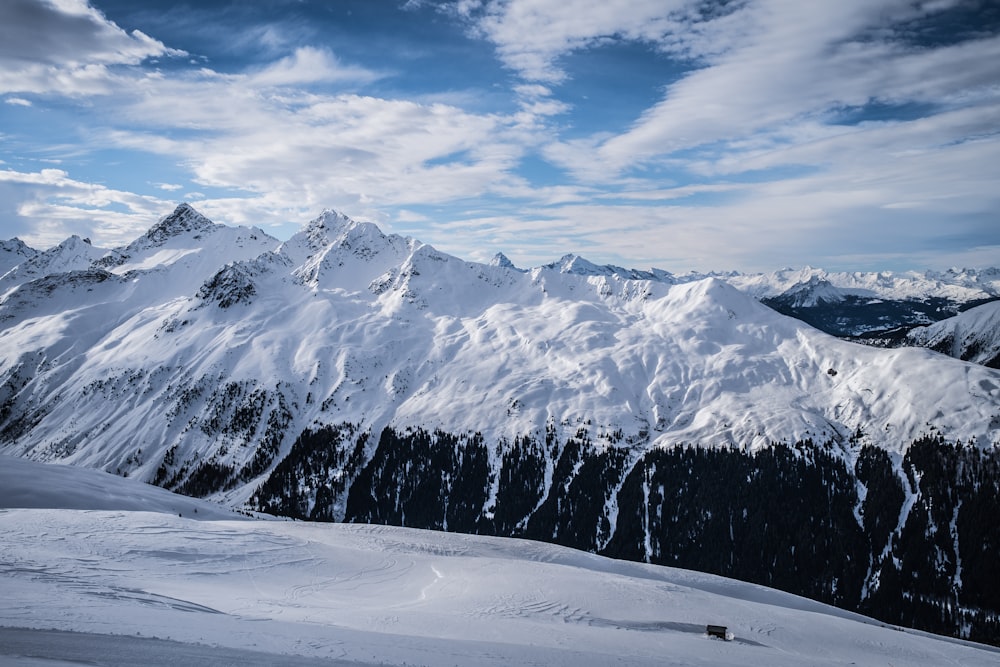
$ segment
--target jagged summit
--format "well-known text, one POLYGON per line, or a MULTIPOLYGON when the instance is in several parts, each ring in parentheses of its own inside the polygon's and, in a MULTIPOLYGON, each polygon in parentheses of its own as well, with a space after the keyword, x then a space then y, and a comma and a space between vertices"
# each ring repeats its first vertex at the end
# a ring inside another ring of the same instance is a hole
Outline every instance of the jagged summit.
POLYGON ((87 269, 106 252, 104 249, 96 248, 88 241, 77 235, 72 235, 57 245, 43 252, 32 254, 21 262, 11 268, 0 277, 0 292, 32 280, 52 274, 63 273, 87 269))
POLYGON ((325 250, 335 244, 350 243, 352 239, 356 242, 364 238, 373 239, 381 239, 385 237, 376 224, 364 222, 359 222, 342 213, 332 209, 325 209, 321 214, 304 225, 302 229, 281 245, 279 251, 294 258, 303 259, 325 250))
POLYGON ((659 282, 667 284, 676 284, 680 282, 689 282, 706 278, 710 275, 693 273, 679 279, 671 273, 661 269, 653 268, 646 270, 632 269, 610 264, 598 265, 578 255, 571 253, 563 256, 557 261, 542 266, 541 269, 554 270, 564 274, 588 277, 594 276, 615 277, 625 280, 639 280, 659 282))
POLYGON ((342 229, 353 226, 357 223, 351 218, 343 213, 333 209, 324 209, 319 216, 308 223, 306 228, 321 228, 330 230, 335 232, 342 229))
POLYGON ((517 268, 509 258, 501 252, 497 252, 490 260, 489 265, 495 267, 518 270, 517 268))
POLYGON ((212 230, 218 226, 187 203, 180 203, 172 213, 164 217, 145 234, 143 238, 155 244, 161 244, 170 238, 181 234, 191 232, 195 233, 212 230))
POLYGON ((113 249, 99 260, 99 265, 103 268, 114 270, 119 267, 133 265, 137 258, 147 255, 159 248, 186 237, 188 244, 199 245, 203 236, 224 228, 225 226, 216 224, 185 202, 177 206, 173 212, 162 218, 144 234, 125 246, 113 249))
POLYGON ((21 239, 15 237, 8 240, 0 240, 0 276, 2 276, 8 271, 19 264, 38 255, 39 251, 25 244, 21 239))
POLYGON ((545 265, 544 268, 556 270, 562 273, 587 276, 598 275, 609 275, 613 273, 613 268, 609 266, 599 266, 591 262, 576 254, 570 253, 561 257, 558 261, 545 265))

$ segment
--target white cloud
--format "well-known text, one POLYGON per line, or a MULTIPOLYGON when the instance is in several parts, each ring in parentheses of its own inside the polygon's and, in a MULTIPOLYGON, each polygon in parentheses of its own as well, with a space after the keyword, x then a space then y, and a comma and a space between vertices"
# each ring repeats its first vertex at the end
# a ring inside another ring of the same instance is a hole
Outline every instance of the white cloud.
POLYGON ((907 123, 871 123, 834 132, 817 124, 793 132, 801 143, 752 144, 741 153, 728 154, 725 161, 708 161, 702 166, 709 178, 704 183, 651 190, 641 179, 618 188, 596 185, 584 199, 518 208, 509 206, 507 216, 471 217, 480 224, 446 226, 436 239, 451 251, 464 255, 502 250, 521 266, 542 263, 570 251, 629 266, 657 266, 675 271, 732 269, 767 271, 794 263, 845 269, 900 268, 913 269, 995 265, 1000 238, 995 212, 1000 209, 1000 192, 996 187, 1000 134, 987 134, 962 142, 950 142, 952 136, 1000 127, 1000 110, 966 109, 907 123), (767 169, 789 163, 824 165, 795 175, 779 172, 769 179, 767 169), (750 169, 759 171, 755 182, 725 181, 750 169))
POLYGON ((17 97, 10 97, 5 99, 5 103, 10 105, 17 106, 30 107, 32 106, 32 102, 26 99, 17 97))
MULTIPOLYGON (((907 22, 932 11, 905 0, 845 0, 835 3, 745 0, 715 12, 711 3, 675 0, 467 0, 448 7, 472 23, 516 76, 506 113, 479 112, 481 91, 441 90, 393 100, 361 94, 384 73, 345 61, 326 48, 288 45, 289 34, 262 45, 274 60, 240 73, 220 73, 206 67, 159 72, 133 66, 151 57, 178 53, 139 32, 127 34, 82 1, 12 0, 0 9, 27 27, 67 38, 48 53, 38 46, 0 46, 0 91, 105 95, 87 102, 104 127, 86 127, 87 147, 149 152, 183 168, 201 191, 187 193, 209 217, 228 224, 297 225, 329 206, 404 230, 455 254, 483 259, 502 249, 521 266, 542 263, 571 250, 626 265, 657 265, 669 269, 772 268, 794 261, 841 265, 932 256, 931 243, 958 264, 1000 244, 995 227, 1000 115, 1000 38, 984 37, 946 46, 916 48, 904 40, 907 22), (675 82, 624 131, 562 136, 577 111, 560 98, 566 56, 614 41, 638 41, 671 56, 696 59, 699 67, 675 82), (925 105, 924 118, 838 126, 837 116, 873 103, 925 105), (520 159, 536 152, 571 175, 548 174, 544 186, 516 174, 520 159), (976 238, 964 251, 944 237, 976 238), (429 222, 435 206, 444 218, 429 222)), ((108 245, 132 239, 174 203, 76 180, 65 171, 15 172, 0 172, 0 211, 11 220, 35 220, 35 237, 58 241, 77 229, 108 245)), ((149 183, 167 194, 183 192, 179 184, 149 183)))
POLYGON ((280 59, 248 77, 250 85, 265 87, 274 86, 289 86, 315 83, 346 82, 370 82, 376 80, 380 75, 372 71, 357 66, 343 65, 329 50, 312 47, 300 47, 291 55, 280 59))
POLYGON ((16 235, 33 247, 44 249, 60 242, 72 234, 91 237, 95 245, 109 247, 128 243, 150 227, 152 223, 171 208, 171 202, 114 189, 98 184, 84 182, 71 178, 66 171, 58 169, 43 169, 37 172, 23 172, 7 169, 0 172, 0 214, 10 236, 16 235))
POLYGON ((696 71, 669 88, 664 100, 646 112, 627 133, 604 142, 600 149, 606 163, 620 168, 670 153, 719 141, 731 141, 800 122, 802 118, 822 116, 846 107, 861 107, 872 102, 902 104, 919 102, 945 106, 966 103, 995 106, 1000 99, 1000 71, 989 64, 1000 60, 1000 39, 993 38, 937 49, 907 50, 884 44, 847 45, 839 48, 833 43, 843 35, 815 35, 809 47, 772 53, 772 46, 744 50, 714 66, 696 71))
POLYGON ((478 31, 496 45, 498 57, 507 65, 529 81, 557 83, 565 79, 565 73, 556 62, 560 56, 573 51, 598 45, 603 41, 620 36, 644 41, 659 38, 672 22, 669 14, 684 7, 684 0, 493 0, 484 6, 467 5, 462 8, 464 14, 475 18, 478 31))
POLYGON ((186 55, 181 51, 169 48, 138 30, 128 34, 83 0, 4 0, 0 5, 0 92, 56 93, 74 95, 107 93, 115 86, 115 80, 109 68, 120 65, 135 65, 150 57, 186 55))
POLYGON ((204 69, 183 77, 141 79, 117 102, 117 129, 110 129, 95 139, 103 144, 160 154, 181 162, 190 170, 194 181, 206 187, 239 189, 251 197, 296 203, 296 210, 314 212, 330 205, 355 211, 361 208, 441 202, 482 195, 514 182, 508 173, 524 152, 524 142, 533 140, 525 128, 526 117, 534 118, 530 109, 511 116, 471 113, 447 104, 392 100, 354 94, 316 94, 290 88, 272 88, 278 82, 297 78, 283 76, 319 52, 300 51, 293 60, 286 59, 262 71, 270 74, 223 75, 204 69))
POLYGON ((1000 37, 988 37, 932 48, 911 46, 903 39, 913 20, 931 18, 956 2, 914 4, 905 0, 844 0, 833 3, 803 3, 796 0, 748 0, 723 7, 690 0, 494 0, 474 14, 480 34, 493 42, 501 59, 530 83, 521 87, 524 98, 532 88, 550 91, 537 82, 557 84, 566 77, 559 60, 576 50, 596 48, 608 40, 645 42, 669 54, 698 59, 701 65, 667 88, 663 100, 643 113, 629 130, 617 136, 602 134, 567 141, 553 140, 545 156, 589 182, 615 177, 616 172, 682 151, 719 142, 743 141, 759 132, 775 132, 786 126, 799 124, 804 117, 827 115, 847 107, 862 107, 872 102, 891 104, 926 103, 937 105, 996 105, 1000 99, 1000 37))

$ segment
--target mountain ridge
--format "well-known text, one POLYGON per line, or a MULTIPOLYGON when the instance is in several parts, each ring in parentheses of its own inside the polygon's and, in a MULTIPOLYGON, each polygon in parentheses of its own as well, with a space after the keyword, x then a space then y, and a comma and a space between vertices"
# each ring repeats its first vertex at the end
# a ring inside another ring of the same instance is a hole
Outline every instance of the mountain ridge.
POLYGON ((181 209, 174 232, 119 249, 111 262, 24 282, 0 297, 0 348, 17 352, 0 357, 0 453, 106 470, 233 506, 316 520, 379 523, 540 539, 620 558, 683 566, 743 578, 908 624, 1000 642, 1000 586, 991 581, 995 563, 978 555, 975 544, 1000 546, 1000 530, 983 518, 1000 505, 1000 372, 918 348, 878 349, 840 340, 770 308, 718 275, 680 281, 639 277, 572 258, 522 271, 502 261, 475 264, 327 210, 283 244, 251 228, 210 227, 181 209))
MULTIPOLYGON (((391 415, 392 423, 462 432, 488 432, 493 440, 543 433, 551 422, 568 432, 572 423, 589 421, 596 432, 619 432, 652 445, 695 443, 752 448, 813 437, 845 443, 857 431, 866 431, 870 442, 894 449, 933 430, 967 442, 1000 440, 1000 430, 990 425, 1000 393, 977 408, 964 387, 997 384, 987 370, 967 369, 915 349, 871 350, 834 339, 774 313, 719 277, 672 283, 656 278, 631 278, 568 254, 557 263, 523 271, 500 263, 478 264, 447 255, 416 240, 382 233, 377 227, 328 210, 283 244, 256 230, 215 225, 184 204, 132 244, 92 263, 96 268, 30 282, 10 291, 0 304, 8 349, 45 351, 20 324, 39 316, 58 317, 58 331, 84 314, 117 325, 94 333, 98 347, 110 351, 70 364, 93 385, 127 369, 149 378, 155 369, 186 369, 163 387, 153 384, 148 392, 170 406, 165 386, 208 383, 216 376, 261 386, 260 378, 275 378, 290 387, 284 402, 298 405, 302 424, 333 422, 311 402, 340 405, 337 420, 382 427, 375 415, 391 415), (932 377, 940 392, 925 392, 925 377, 932 377), (72 305, 59 301, 62 292, 74 294, 72 305), (946 411, 934 405, 949 396, 946 411), (762 413, 756 404, 776 404, 762 413)), ((15 427, 20 452, 59 452, 70 415, 82 411, 67 395, 87 403, 81 389, 47 381, 27 401, 24 390, 7 396, 31 415, 35 442, 15 427)), ((150 402, 142 407, 153 424, 164 409, 150 402)), ((17 360, 6 358, 0 377, 10 377, 17 360)), ((10 442, 10 423, 0 433, 10 442)), ((191 415, 192 425, 210 417, 191 415)), ((82 412, 107 412, 105 405, 82 412)))

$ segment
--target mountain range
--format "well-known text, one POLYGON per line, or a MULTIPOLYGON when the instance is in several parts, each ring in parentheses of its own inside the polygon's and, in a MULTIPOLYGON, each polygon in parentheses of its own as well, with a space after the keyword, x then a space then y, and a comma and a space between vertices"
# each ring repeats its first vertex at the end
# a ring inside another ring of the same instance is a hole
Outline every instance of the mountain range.
POLYGON ((596 265, 572 254, 540 268, 519 269, 500 254, 489 265, 465 261, 328 210, 283 244, 258 229, 217 225, 183 204, 128 246, 104 251, 76 237, 42 253, 11 240, 0 256, 0 398, 0 452, 27 458, 97 468, 238 507, 316 520, 379 523, 545 540, 620 558, 688 567, 763 583, 898 623, 1000 643, 1000 584, 994 581, 1000 531, 988 515, 1000 505, 1000 372, 923 348, 863 346, 825 333, 778 310, 862 303, 863 316, 845 320, 848 333, 926 323, 911 339, 968 359, 961 344, 991 330, 1000 281, 997 269, 917 274, 829 274, 811 269, 764 274, 683 275, 596 265), (871 316, 880 301, 913 318, 871 316), (950 324, 930 322, 979 303, 950 324))

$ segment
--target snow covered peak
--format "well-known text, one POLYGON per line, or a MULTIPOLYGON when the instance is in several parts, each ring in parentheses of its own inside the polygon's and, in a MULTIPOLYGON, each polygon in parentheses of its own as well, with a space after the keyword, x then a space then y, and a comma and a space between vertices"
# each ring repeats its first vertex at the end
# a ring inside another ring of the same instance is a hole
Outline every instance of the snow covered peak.
POLYGON ((82 238, 78 235, 72 235, 56 246, 62 252, 76 252, 80 250, 82 246, 88 246, 93 247, 90 240, 82 238))
POLYGON ((698 323, 694 330, 714 330, 721 341, 729 335, 724 331, 734 325, 732 320, 755 321, 760 324, 773 325, 770 310, 745 293, 719 278, 708 277, 700 280, 671 286, 664 296, 654 300, 647 308, 657 310, 656 320, 692 323, 698 323))
MULTIPOLYGON (((558 261, 542 266, 542 269, 556 270, 564 274, 587 276, 617 277, 624 280, 643 280, 674 284, 679 282, 674 275, 667 271, 654 268, 646 270, 631 269, 610 264, 602 265, 597 265, 582 257, 571 253, 563 256, 558 261)), ((699 274, 693 274, 685 281, 700 280, 706 276, 699 274)))
POLYGON ((570 253, 563 256, 558 261, 542 267, 557 270, 562 273, 587 276, 610 275, 613 273, 612 267, 604 266, 599 266, 575 254, 570 253))
POLYGON ((37 254, 38 253, 19 238, 15 237, 8 240, 0 240, 0 252, 8 252, 20 254, 26 256, 33 254, 37 254))
MULTIPOLYGON (((316 218, 310 221, 297 233, 281 246, 280 251, 298 264, 301 263, 332 245, 341 243, 348 237, 355 234, 355 230, 360 228, 373 227, 378 236, 383 236, 376 226, 369 223, 358 223, 346 215, 331 209, 326 209, 316 218)), ((371 230, 367 230, 369 237, 373 235, 371 230)))
POLYGON ((279 247, 278 252, 298 268, 292 272, 300 282, 314 286, 335 282, 340 286, 354 290, 365 289, 370 282, 393 266, 398 266, 419 243, 396 235, 385 235, 375 223, 356 221, 336 211, 326 210, 279 247))
POLYGON ((340 230, 353 226, 357 223, 347 215, 333 209, 324 209, 319 216, 307 224, 307 228, 324 229, 333 231, 338 234, 340 230))
POLYGON ((185 202, 176 207, 172 213, 164 217, 144 235, 144 239, 158 245, 177 235, 187 233, 197 233, 212 230, 218 226, 185 202))
POLYGON ((52 274, 63 273, 87 269, 94 262, 105 254, 106 250, 94 247, 90 242, 74 234, 56 246, 41 253, 37 253, 12 268, 0 277, 0 293, 23 283, 52 274))
POLYGON ((10 270, 19 264, 38 255, 40 252, 32 248, 16 237, 9 240, 0 240, 0 276, 2 276, 10 270))
POLYGON ((214 223, 186 203, 182 203, 170 214, 162 218, 144 234, 124 247, 114 249, 101 258, 99 266, 120 273, 125 271, 127 267, 135 268, 135 264, 163 247, 181 245, 194 248, 200 245, 203 237, 226 227, 214 223))
POLYGON ((518 269, 509 258, 501 252, 498 252, 490 259, 489 266, 510 269, 518 269))
MULTIPOLYGON (((813 275, 806 281, 798 284, 788 289, 782 296, 795 307, 816 306, 821 302, 830 303, 838 303, 843 301, 847 295, 853 291, 835 287, 830 281, 817 275, 813 275)), ((857 293, 858 289, 852 292, 857 293)))

